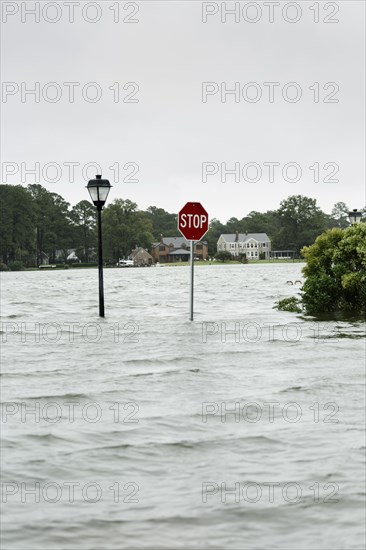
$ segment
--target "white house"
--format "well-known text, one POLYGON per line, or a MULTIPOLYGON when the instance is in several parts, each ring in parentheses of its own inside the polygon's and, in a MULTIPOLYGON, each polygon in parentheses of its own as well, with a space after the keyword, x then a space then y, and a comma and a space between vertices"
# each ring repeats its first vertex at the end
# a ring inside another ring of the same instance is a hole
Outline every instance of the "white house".
POLYGON ((260 258, 260 254, 264 252, 264 259, 270 259, 271 242, 266 233, 240 233, 236 232, 231 234, 221 234, 217 242, 217 252, 224 251, 229 251, 235 258, 245 253, 247 258, 255 260, 260 258))

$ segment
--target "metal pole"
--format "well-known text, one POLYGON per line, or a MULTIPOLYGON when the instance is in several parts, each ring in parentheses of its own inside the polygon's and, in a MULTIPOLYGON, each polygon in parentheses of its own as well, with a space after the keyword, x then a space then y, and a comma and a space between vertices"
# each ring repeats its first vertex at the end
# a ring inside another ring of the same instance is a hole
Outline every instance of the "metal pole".
POLYGON ((190 241, 190 321, 193 321, 193 303, 194 283, 194 241, 190 241))
POLYGON ((104 296, 103 273, 103 261, 102 238, 102 221, 101 217, 102 207, 98 205, 97 209, 98 225, 98 260, 99 282, 99 317, 105 317, 104 310, 104 296))

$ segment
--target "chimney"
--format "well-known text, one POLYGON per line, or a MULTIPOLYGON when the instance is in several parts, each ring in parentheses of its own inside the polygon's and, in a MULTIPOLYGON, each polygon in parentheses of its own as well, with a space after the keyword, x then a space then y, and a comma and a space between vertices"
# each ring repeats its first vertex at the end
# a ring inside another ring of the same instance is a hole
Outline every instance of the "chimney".
POLYGON ((239 233, 240 232, 236 231, 235 240, 235 242, 238 242, 239 240, 239 233))
POLYGON ((163 243, 163 234, 160 234, 160 242, 163 243))

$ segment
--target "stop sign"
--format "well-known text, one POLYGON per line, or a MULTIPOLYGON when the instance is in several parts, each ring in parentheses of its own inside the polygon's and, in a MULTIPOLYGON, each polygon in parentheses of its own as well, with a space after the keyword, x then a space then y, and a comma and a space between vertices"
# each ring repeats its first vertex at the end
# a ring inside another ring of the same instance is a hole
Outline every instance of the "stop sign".
POLYGON ((208 223, 208 214, 201 204, 196 202, 188 202, 180 211, 178 215, 178 229, 187 240, 191 240, 198 241, 205 235, 209 228, 208 223))

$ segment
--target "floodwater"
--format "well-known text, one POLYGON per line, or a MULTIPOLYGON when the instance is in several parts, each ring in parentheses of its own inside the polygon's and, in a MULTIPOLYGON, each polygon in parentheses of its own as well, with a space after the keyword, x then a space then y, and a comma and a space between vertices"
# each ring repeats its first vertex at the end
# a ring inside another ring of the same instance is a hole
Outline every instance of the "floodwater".
POLYGON ((300 287, 285 282, 301 280, 301 264, 257 264, 228 266, 204 266, 195 268, 195 322, 188 321, 189 266, 136 269, 105 269, 106 319, 98 320, 97 270, 2 273, 2 284, 2 514, 2 546, 3 550, 107 549, 362 549, 365 543, 364 528, 364 418, 365 404, 364 381, 365 335, 362 320, 318 320, 272 309, 276 299, 298 293, 300 287))

